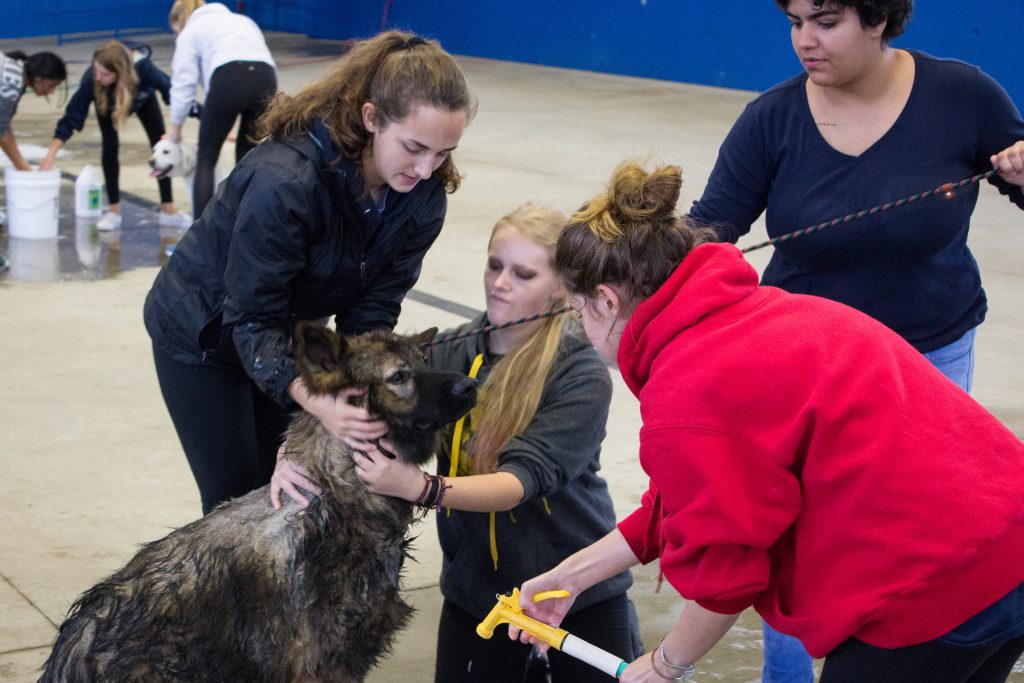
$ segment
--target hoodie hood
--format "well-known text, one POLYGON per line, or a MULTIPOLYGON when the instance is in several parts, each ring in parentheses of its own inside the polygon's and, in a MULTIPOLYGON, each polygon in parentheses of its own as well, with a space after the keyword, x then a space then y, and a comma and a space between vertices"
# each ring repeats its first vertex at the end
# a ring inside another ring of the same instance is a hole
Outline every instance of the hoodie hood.
POLYGON ((663 348, 683 332, 709 316, 719 314, 739 303, 752 297, 758 290, 758 274, 733 244, 709 243, 697 246, 684 259, 664 284, 649 298, 639 305, 628 320, 621 339, 617 359, 622 376, 630 390, 637 396, 646 383, 656 358, 663 348))

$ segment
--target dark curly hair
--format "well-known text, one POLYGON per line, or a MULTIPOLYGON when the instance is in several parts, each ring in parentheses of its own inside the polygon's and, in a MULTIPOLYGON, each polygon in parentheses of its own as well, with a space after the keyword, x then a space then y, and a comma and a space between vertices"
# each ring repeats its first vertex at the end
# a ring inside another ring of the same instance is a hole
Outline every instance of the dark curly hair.
MULTIPOLYGON (((910 19, 913 8, 913 0, 810 0, 813 5, 819 9, 826 4, 837 7, 853 7, 858 14, 862 25, 868 27, 877 26, 883 22, 888 22, 882 36, 883 41, 890 41, 903 33, 910 19)), ((784 12, 793 0, 776 0, 777 4, 784 12)))

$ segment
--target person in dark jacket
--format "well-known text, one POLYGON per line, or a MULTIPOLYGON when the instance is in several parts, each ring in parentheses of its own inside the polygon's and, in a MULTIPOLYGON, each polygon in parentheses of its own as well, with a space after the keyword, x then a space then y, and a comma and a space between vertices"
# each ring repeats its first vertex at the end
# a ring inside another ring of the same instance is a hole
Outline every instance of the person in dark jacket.
MULTIPOLYGON (((170 100, 170 78, 149 60, 149 46, 133 51, 117 40, 109 40, 94 52, 90 66, 83 75, 78 89, 68 104, 64 115, 58 122, 47 155, 39 166, 43 170, 51 168, 58 152, 76 130, 82 131, 90 105, 94 102, 102 140, 102 165, 109 206, 107 212, 96 222, 99 230, 119 229, 122 225, 119 185, 119 131, 128 117, 135 113, 145 130, 151 146, 166 133, 162 114, 155 93, 159 93, 167 104, 170 100)), ((160 225, 186 229, 191 223, 190 215, 177 209, 173 201, 171 178, 160 178, 158 182, 161 205, 158 221, 160 225)))
MULTIPOLYGON (((418 467, 382 456, 375 448, 355 457, 358 474, 373 492, 437 508, 437 527, 444 560, 439 583, 444 599, 439 620, 435 680, 441 682, 524 683, 532 648, 503 638, 480 639, 474 630, 494 605, 494 595, 504 593, 606 535, 615 527, 615 513, 606 481, 600 475, 600 456, 612 391, 608 367, 580 334, 576 322, 556 316, 428 347, 430 366, 466 373, 482 382, 477 406, 469 417, 446 429, 444 451, 438 456, 438 475, 428 475, 418 467)), ((567 219, 558 211, 528 203, 499 220, 491 233, 484 272, 487 312, 442 336, 455 335, 493 323, 525 318, 565 304, 553 264, 555 243, 567 219)), ((620 572, 591 589, 574 605, 565 625, 572 633, 631 662, 639 653, 639 635, 626 592, 631 583, 630 572, 620 572)), ((606 674, 570 656, 555 652, 550 654, 550 681, 575 683, 608 681, 606 674)), ((301 489, 316 490, 308 479, 292 477, 293 463, 283 457, 272 480, 271 497, 277 506, 279 489, 303 504, 301 489)))
POLYGON ((220 187, 200 219, 187 232, 156 279, 145 303, 144 320, 153 341, 156 369, 162 393, 200 489, 204 514, 222 501, 267 484, 274 469, 275 455, 290 412, 299 407, 318 417, 335 436, 360 440, 382 437, 386 426, 343 397, 309 397, 289 352, 293 325, 300 320, 334 320, 339 334, 394 328, 403 298, 419 277, 422 259, 441 229, 446 211, 446 193, 455 192, 461 179, 451 156, 475 110, 475 101, 455 60, 436 43, 408 33, 390 31, 359 43, 320 78, 294 96, 279 94, 260 122, 263 142, 246 155, 220 187))

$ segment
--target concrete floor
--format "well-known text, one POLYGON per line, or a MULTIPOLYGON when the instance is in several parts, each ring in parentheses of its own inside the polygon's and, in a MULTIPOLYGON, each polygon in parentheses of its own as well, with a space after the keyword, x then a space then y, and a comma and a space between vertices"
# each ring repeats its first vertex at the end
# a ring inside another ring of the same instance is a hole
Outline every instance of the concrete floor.
MULTIPOLYGON (((69 605, 80 592, 124 564, 140 544, 160 537, 199 515, 198 495, 157 389, 140 307, 167 245, 151 225, 157 185, 147 175, 148 148, 140 125, 131 119, 122 133, 121 180, 132 214, 123 231, 100 238, 86 228, 83 247, 94 268, 58 267, 43 277, 0 276, 0 368, 0 433, 4 442, 0 497, 6 504, 0 543, 0 681, 33 681, 69 605), (128 253, 127 243, 143 245, 128 253)), ((400 332, 459 323, 464 317, 431 304, 425 294, 468 308, 482 308, 481 277, 487 235, 495 219, 528 199, 571 211, 599 189, 616 163, 629 156, 681 164, 686 172, 681 208, 700 194, 722 138, 752 93, 470 58, 459 58, 480 101, 480 111, 455 156, 466 176, 463 188, 451 198, 445 230, 425 261, 422 277, 399 322, 400 332)), ((976 210, 971 243, 982 268, 991 303, 990 318, 979 332, 975 397, 1020 435, 1024 435, 1024 367, 1016 350, 1024 324, 1021 213, 986 187, 976 210)), ((440 601, 436 586, 440 557, 430 519, 414 529, 416 562, 407 564, 404 584, 417 611, 413 624, 399 636, 395 651, 368 679, 377 682, 432 680, 434 629, 440 601)), ((616 375, 616 392, 602 461, 620 516, 634 509, 646 483, 634 457, 639 420, 637 404, 616 375)), ((700 679, 740 683, 759 679, 760 639, 757 617, 748 611, 733 630, 699 665, 700 679)), ((281 88, 294 93, 340 52, 341 44, 273 33, 268 40, 279 64, 281 88)), ((638 569, 631 597, 637 602, 646 646, 654 647, 678 615, 680 599, 666 583, 657 594, 657 565, 638 569)), ((20 143, 46 146, 60 112, 56 104, 29 95, 23 99, 14 127, 20 143)), ((99 160, 99 128, 92 118, 70 142, 59 166, 70 175, 99 160)), ((68 60, 74 87, 99 39, 56 47, 53 40, 0 41, 0 49, 57 50, 68 60)), ((168 35, 135 37, 153 45, 156 63, 167 70, 173 46, 168 35)), ((751 261, 760 269, 770 256, 767 249, 752 253, 751 261)), ((13 245, 0 230, 0 254, 13 245)), ((763 239, 763 229, 743 241, 747 245, 763 239)), ((197 127, 190 121, 184 133, 194 139, 197 127)), ((1021 664, 1010 679, 1024 683, 1021 664)))

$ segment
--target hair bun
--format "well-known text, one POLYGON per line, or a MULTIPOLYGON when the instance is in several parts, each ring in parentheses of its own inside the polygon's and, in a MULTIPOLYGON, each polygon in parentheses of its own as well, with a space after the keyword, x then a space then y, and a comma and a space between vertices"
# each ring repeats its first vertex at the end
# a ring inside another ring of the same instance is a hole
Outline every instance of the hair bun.
POLYGON ((674 215, 680 194, 682 182, 682 168, 672 165, 662 166, 649 173, 639 163, 628 161, 619 165, 613 172, 608 191, 608 203, 611 211, 627 221, 668 219, 674 215))

